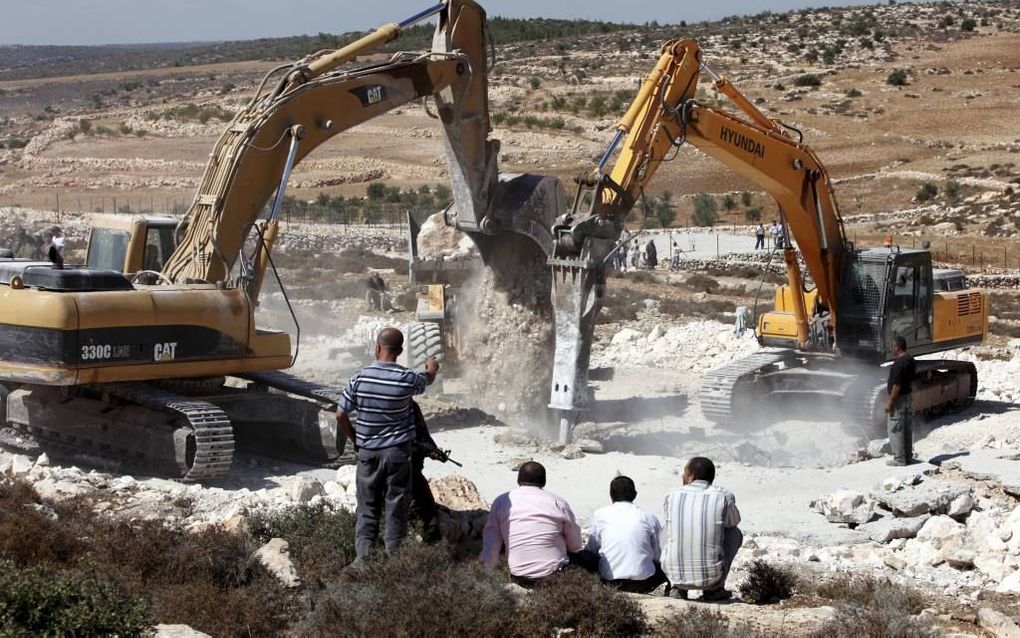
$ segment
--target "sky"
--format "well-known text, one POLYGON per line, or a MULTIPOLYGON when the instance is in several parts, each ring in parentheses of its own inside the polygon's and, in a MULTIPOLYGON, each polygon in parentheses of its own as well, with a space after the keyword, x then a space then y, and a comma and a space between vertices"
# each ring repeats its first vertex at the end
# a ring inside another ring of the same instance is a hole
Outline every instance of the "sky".
MULTIPOLYGON (((0 44, 101 44, 235 40, 328 32, 335 33, 367 29, 388 22, 397 22, 432 4, 434 0, 385 0, 381 1, 349 0, 0 0, 0 44)), ((862 0, 714 0, 708 3, 677 0, 481 0, 489 15, 520 17, 581 18, 641 23, 654 20, 664 23, 692 22, 715 19, 734 14, 752 14, 767 10, 778 12, 807 7, 876 3, 862 0)))

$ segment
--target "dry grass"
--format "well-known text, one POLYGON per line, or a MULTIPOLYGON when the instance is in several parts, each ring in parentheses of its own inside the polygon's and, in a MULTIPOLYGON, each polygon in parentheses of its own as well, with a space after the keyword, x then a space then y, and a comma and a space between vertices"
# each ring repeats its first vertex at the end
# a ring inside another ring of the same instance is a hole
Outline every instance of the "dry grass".
POLYGON ((836 616, 813 634, 821 638, 883 638, 889 636, 908 638, 919 638, 933 636, 934 630, 930 621, 916 616, 927 605, 922 593, 907 587, 895 584, 888 580, 865 575, 843 576, 815 585, 814 594, 832 600, 836 608, 836 616))

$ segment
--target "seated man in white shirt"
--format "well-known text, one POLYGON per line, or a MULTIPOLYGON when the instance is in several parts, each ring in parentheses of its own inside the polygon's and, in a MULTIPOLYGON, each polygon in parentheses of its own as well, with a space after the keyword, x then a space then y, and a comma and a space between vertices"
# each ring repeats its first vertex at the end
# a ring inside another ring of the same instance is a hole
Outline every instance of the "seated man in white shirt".
POLYGON ((610 482, 611 505, 597 510, 592 516, 590 533, 585 550, 598 558, 598 571, 603 581, 624 591, 636 593, 649 593, 668 581, 658 562, 660 554, 659 537, 661 525, 657 517, 638 508, 633 502, 637 495, 633 480, 625 476, 618 476, 610 482))

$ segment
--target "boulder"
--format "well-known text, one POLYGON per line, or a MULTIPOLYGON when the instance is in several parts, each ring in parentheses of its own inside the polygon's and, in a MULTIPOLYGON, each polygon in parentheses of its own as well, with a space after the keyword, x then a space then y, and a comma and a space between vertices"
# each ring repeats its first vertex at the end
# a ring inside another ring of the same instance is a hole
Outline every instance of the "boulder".
POLYGON ((896 539, 905 539, 914 538, 930 517, 926 514, 919 517, 910 518, 886 517, 861 525, 858 529, 866 534, 873 540, 880 543, 886 543, 896 539))
POLYGON ((439 522, 441 536, 455 547, 457 553, 464 556, 477 555, 481 548, 481 538, 489 508, 488 503, 482 498, 474 484, 463 476, 455 475, 448 475, 438 479, 430 480, 430 486, 440 511, 439 522))
POLYGON ((877 439, 869 441, 866 448, 867 454, 871 459, 880 458, 890 453, 891 449, 887 438, 882 439, 877 439))
POLYGON ((346 489, 351 484, 355 483, 357 466, 355 465, 343 465, 336 470, 336 476, 335 481, 341 486, 346 489))
POLYGON ((603 444, 601 442, 591 439, 583 438, 575 441, 575 443, 584 453, 595 454, 603 454, 605 451, 603 444))
POLYGON ((943 482, 927 481, 909 489, 905 489, 892 492, 879 492, 874 495, 882 507, 891 511, 898 516, 908 517, 919 516, 926 513, 943 514, 948 510, 950 504, 959 497, 970 492, 970 488, 966 486, 943 482))
POLYGON ((989 608, 983 607, 978 609, 976 617, 977 625, 997 638, 1020 638, 1020 628, 1013 619, 1003 613, 989 608))
POLYGON ((287 587, 296 587, 301 583, 289 554, 289 545, 287 541, 281 538, 272 538, 255 552, 256 558, 275 576, 287 587))
POLYGON ((921 540, 915 538, 907 540, 902 551, 897 555, 904 560, 907 565, 919 569, 936 566, 943 563, 945 559, 941 552, 929 542, 921 540))
POLYGON ((974 567, 981 573, 993 581, 999 583, 1016 571, 1013 567, 1006 565, 1001 555, 993 553, 978 553, 973 560, 974 567))
POLYGON ((298 503, 309 503, 315 497, 320 497, 325 494, 323 484, 316 479, 297 478, 291 482, 288 488, 288 495, 291 500, 298 503))
POLYGON ((942 553, 946 563, 951 567, 962 570, 967 570, 973 568, 976 555, 974 551, 964 547, 955 546, 944 549, 942 553))
POLYGON ((10 472, 15 476, 23 476, 28 474, 33 468, 33 462, 29 457, 15 453, 11 458, 10 472))
POLYGON ((859 525, 867 522, 874 516, 874 502, 860 492, 851 490, 839 490, 813 502, 812 506, 815 510, 824 515, 829 522, 859 525))
POLYGON ((1002 593, 1015 594, 1020 594, 1020 570, 1016 571, 1013 571, 1003 578, 995 589, 995 591, 1002 593))
POLYGON ((957 546, 961 545, 965 539, 966 529, 964 525, 945 515, 940 515, 929 518, 916 534, 917 540, 930 542, 937 550, 944 547, 957 546))
POLYGON ((955 519, 961 519, 966 517, 973 509, 975 504, 972 495, 968 493, 962 494, 953 500, 948 506, 946 514, 955 519))
POLYGON ((46 453, 41 453, 37 458, 35 462, 35 466, 42 467, 48 467, 50 464, 50 459, 46 453))
POLYGON ((570 460, 583 458, 585 454, 581 447, 575 443, 566 446, 560 453, 561 458, 570 460))

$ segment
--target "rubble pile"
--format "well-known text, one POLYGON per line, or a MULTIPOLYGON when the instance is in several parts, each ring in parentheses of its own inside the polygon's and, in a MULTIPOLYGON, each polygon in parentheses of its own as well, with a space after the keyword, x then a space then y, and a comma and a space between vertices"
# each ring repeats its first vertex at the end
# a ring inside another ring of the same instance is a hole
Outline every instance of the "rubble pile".
POLYGON ((873 492, 838 491, 816 500, 810 505, 832 523, 848 525, 868 538, 853 550, 836 548, 821 551, 828 554, 854 553, 854 563, 889 569, 909 577, 943 586, 948 593, 959 594, 965 589, 990 589, 1005 593, 1020 593, 1020 503, 993 482, 968 480, 949 469, 951 464, 916 474, 886 478, 873 492))
POLYGON ((740 336, 736 335, 732 326, 714 321, 693 321, 685 324, 669 326, 657 325, 646 333, 627 327, 620 329, 612 338, 610 343, 592 355, 592 367, 655 367, 687 372, 702 373, 732 360, 761 350, 751 330, 740 336))

